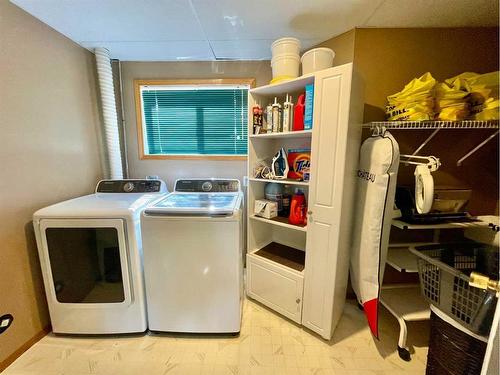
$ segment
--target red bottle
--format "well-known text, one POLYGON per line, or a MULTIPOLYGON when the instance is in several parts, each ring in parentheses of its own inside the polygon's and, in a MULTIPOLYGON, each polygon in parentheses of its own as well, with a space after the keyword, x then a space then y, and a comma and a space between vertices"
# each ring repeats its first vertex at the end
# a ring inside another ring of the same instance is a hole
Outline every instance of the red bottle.
POLYGON ((304 194, 301 190, 297 190, 293 196, 291 200, 290 208, 289 223, 295 225, 299 225, 303 226, 307 223, 307 219, 306 214, 307 208, 304 194))
POLYGON ((294 108, 294 113, 293 126, 292 130, 297 131, 304 130, 304 122, 305 100, 305 94, 301 94, 298 98, 298 100, 294 108))

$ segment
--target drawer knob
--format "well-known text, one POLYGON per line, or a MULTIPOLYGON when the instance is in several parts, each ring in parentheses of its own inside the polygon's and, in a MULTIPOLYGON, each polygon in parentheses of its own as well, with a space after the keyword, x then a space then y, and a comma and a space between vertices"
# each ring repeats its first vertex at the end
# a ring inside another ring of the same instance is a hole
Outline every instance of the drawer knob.
POLYGON ((298 299, 297 297, 296 302, 298 305, 301 301, 301 299, 299 298, 298 299))

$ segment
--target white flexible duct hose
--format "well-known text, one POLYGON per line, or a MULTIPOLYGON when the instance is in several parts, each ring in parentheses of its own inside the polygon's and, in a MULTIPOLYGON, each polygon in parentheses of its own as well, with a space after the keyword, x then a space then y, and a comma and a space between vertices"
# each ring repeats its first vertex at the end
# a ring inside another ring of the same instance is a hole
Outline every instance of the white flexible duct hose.
POLYGON ((96 62, 101 98, 104 123, 105 137, 107 150, 109 173, 110 179, 123 179, 123 170, 117 117, 115 96, 113 82, 113 78, 110 58, 108 49, 102 48, 96 48, 94 51, 96 58, 96 62))

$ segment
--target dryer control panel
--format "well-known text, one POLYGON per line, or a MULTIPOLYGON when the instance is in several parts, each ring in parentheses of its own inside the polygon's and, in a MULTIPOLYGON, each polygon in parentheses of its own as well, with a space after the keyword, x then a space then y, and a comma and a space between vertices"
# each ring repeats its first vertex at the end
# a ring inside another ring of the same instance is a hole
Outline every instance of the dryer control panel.
POLYGON ((240 192, 240 184, 238 180, 234 179, 181 179, 176 181, 175 188, 175 192, 198 192, 215 193, 236 192, 240 192))
POLYGON ((96 188, 96 193, 154 193, 165 192, 166 190, 164 182, 160 180, 153 180, 139 179, 135 180, 129 179, 131 180, 103 180, 99 182, 96 188))

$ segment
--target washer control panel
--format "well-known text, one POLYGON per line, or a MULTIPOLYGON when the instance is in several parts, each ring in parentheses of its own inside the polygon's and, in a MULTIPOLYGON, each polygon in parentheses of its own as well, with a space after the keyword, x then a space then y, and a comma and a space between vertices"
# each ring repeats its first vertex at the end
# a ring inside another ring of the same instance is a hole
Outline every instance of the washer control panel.
POLYGON ((164 183, 160 180, 151 180, 140 179, 136 180, 103 180, 99 182, 96 188, 96 192, 101 193, 149 193, 164 192, 165 188, 164 183))
POLYGON ((210 192, 214 193, 233 192, 240 192, 240 182, 235 179, 181 179, 176 181, 175 188, 175 192, 210 192))

